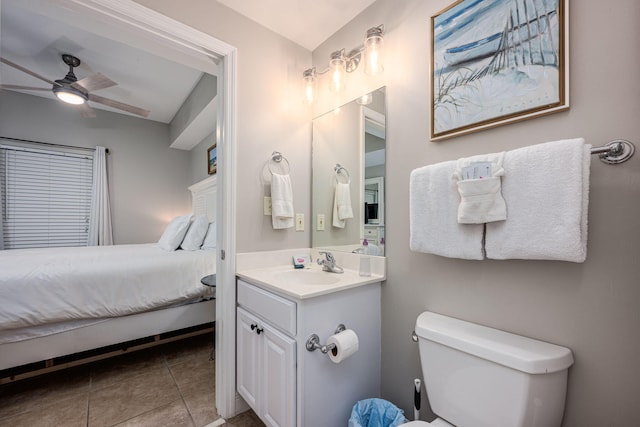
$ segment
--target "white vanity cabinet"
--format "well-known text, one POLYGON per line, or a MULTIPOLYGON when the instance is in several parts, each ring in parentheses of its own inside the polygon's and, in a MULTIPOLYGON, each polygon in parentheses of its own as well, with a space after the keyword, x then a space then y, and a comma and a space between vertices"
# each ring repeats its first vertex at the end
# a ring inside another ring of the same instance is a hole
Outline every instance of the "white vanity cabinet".
POLYGON ((290 320, 289 325, 295 320, 295 303, 284 299, 243 282, 238 281, 237 333, 237 391, 268 426, 279 427, 295 427, 295 381, 296 341, 291 337, 276 329, 287 316, 290 320))
POLYGON ((237 391, 268 426, 326 427, 347 425, 353 405, 360 400, 380 395, 380 282, 307 297, 302 294, 297 297, 263 283, 251 283, 250 277, 239 277, 237 283, 238 306, 237 311, 237 391), (340 363, 335 363, 318 349, 312 352, 306 350, 306 341, 313 334, 318 334, 321 344, 326 344, 328 337, 334 333, 339 323, 357 332, 360 350, 340 363))

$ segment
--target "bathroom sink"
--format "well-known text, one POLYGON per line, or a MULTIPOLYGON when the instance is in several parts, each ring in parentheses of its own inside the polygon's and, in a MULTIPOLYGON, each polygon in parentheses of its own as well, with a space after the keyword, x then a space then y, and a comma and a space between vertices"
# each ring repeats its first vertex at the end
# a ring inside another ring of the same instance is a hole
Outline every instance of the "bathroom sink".
POLYGON ((296 269, 294 270, 283 271, 275 274, 276 279, 288 285, 302 284, 311 285, 329 285, 337 283, 340 281, 340 275, 335 273, 326 272, 321 270, 305 269, 296 269))

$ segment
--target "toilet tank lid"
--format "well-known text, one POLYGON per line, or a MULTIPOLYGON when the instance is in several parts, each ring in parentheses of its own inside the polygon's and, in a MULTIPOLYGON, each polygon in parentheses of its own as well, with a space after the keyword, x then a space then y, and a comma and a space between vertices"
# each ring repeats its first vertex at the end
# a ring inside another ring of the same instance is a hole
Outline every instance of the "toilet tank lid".
POLYGON ((424 312, 417 318, 415 331, 420 338, 429 340, 484 359, 530 374, 542 374, 560 371, 569 368, 573 363, 572 351, 568 348, 499 330, 430 312, 424 312))

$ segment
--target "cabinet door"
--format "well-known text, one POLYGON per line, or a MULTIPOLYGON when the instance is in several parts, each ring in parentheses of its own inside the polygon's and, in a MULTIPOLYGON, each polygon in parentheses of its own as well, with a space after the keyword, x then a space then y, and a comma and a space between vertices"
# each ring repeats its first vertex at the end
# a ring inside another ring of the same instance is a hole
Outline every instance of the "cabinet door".
POLYGON ((258 346, 261 340, 255 329, 258 327, 258 320, 253 316, 241 308, 238 308, 237 313, 237 389, 239 394, 244 398, 247 403, 257 414, 261 411, 258 406, 259 402, 258 392, 260 392, 260 358, 259 353, 263 350, 258 346))
POLYGON ((296 414, 296 368, 295 341, 266 324, 265 324, 261 342, 262 352, 262 392, 261 396, 262 404, 262 418, 269 427, 294 427, 296 414))

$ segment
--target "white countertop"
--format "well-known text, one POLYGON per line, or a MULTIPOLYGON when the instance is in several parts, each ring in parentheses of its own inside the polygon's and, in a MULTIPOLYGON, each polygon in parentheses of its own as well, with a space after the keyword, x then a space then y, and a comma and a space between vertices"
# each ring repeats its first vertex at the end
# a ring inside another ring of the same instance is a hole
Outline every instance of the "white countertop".
POLYGON ((381 282, 386 279, 384 257, 371 257, 372 265, 372 276, 360 276, 357 267, 360 255, 334 252, 337 264, 344 267, 344 273, 340 274, 322 271, 322 267, 314 263, 303 269, 295 269, 292 264, 291 259, 292 254, 310 253, 314 259, 318 256, 313 249, 278 251, 258 253, 238 254, 238 269, 236 273, 237 277, 267 289, 299 300, 311 298, 365 285, 381 282), (269 259, 271 262, 265 263, 265 259, 269 259))

